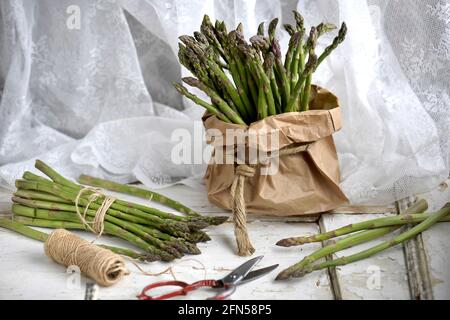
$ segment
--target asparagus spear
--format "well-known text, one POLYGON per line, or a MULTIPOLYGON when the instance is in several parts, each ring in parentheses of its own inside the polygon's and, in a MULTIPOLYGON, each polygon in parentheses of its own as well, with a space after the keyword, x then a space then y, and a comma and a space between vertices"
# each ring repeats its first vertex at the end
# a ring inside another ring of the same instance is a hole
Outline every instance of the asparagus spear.
POLYGON ((221 45, 216 36, 214 27, 212 24, 208 15, 205 15, 202 22, 200 29, 202 33, 206 37, 208 41, 214 48, 222 57, 225 61, 226 62, 228 62, 227 58, 221 45))
MULTIPOLYGON (((257 86, 255 82, 252 74, 249 74, 249 70, 245 67, 248 63, 245 56, 238 50, 239 43, 243 43, 243 36, 238 32, 232 32, 227 36, 228 48, 230 54, 236 62, 236 65, 242 82, 245 88, 249 92, 247 97, 252 98, 251 106, 254 106, 257 100, 257 86)), ((255 113, 251 110, 249 111, 251 119, 255 117, 255 113)))
MULTIPOLYGON (((25 236, 38 241, 44 242, 47 240, 48 234, 31 228, 19 222, 20 220, 29 221, 32 219, 18 219, 12 220, 4 218, 0 218, 0 226, 9 230, 14 231, 25 236)), ((141 261, 155 261, 155 257, 151 255, 144 253, 140 253, 130 249, 117 247, 106 245, 98 244, 98 246, 108 249, 115 253, 123 255, 141 261)))
MULTIPOLYGON (((16 192, 12 198, 13 202, 21 204, 31 208, 52 209, 65 211, 76 212, 76 206, 72 203, 68 203, 54 202, 45 200, 35 199, 40 198, 39 196, 30 198, 24 198, 16 196, 16 192)), ((108 214, 121 219, 135 223, 148 224, 148 221, 139 217, 134 216, 115 210, 111 209, 108 214)), ((85 206, 88 203, 81 199, 79 205, 80 211, 84 211, 83 202, 85 206)), ((96 204, 91 204, 91 209, 98 209, 100 206, 96 204)), ((151 222, 150 225, 154 225, 151 222)))
MULTIPOLYGON (((105 226, 105 232, 113 236, 123 239, 145 251, 146 261, 150 262, 162 260, 163 261, 172 261, 174 257, 157 249, 140 238, 129 232, 119 227, 112 224, 107 223, 105 226), (158 252, 163 254, 163 256, 158 255, 158 252)), ((21 216, 15 216, 14 220, 20 223, 31 226, 51 228, 55 229, 60 228, 78 230, 85 230, 83 225, 74 222, 51 220, 42 219, 36 218, 32 218, 21 216)))
POLYGON ((263 56, 267 54, 270 48, 270 44, 268 40, 262 36, 257 35, 250 38, 250 42, 253 46, 256 49, 262 52, 263 54, 263 56))
MULTIPOLYGON (((322 35, 337 28, 333 24, 329 24, 321 23, 315 28, 311 28, 310 34, 305 50, 309 51, 310 56, 314 51, 318 37, 322 36, 322 35)), ((338 35, 333 42, 333 44, 326 48, 324 52, 319 58, 313 72, 314 72, 323 60, 345 39, 346 29, 345 22, 338 35)), ((308 111, 309 107, 310 90, 312 81, 312 71, 308 76, 306 80, 305 87, 301 98, 300 107, 300 111, 308 111)))
POLYGON ((282 104, 280 92, 275 76, 274 68, 275 60, 274 54, 271 52, 266 53, 266 58, 264 62, 264 69, 270 81, 271 90, 273 94, 273 96, 275 103, 275 110, 274 114, 281 113, 282 113, 282 104))
MULTIPOLYGON (((38 227, 57 228, 75 229, 82 230, 87 230, 86 226, 81 223, 76 216, 71 215, 69 212, 41 209, 37 210, 16 204, 17 205, 13 205, 12 211, 14 214, 14 219, 18 219, 20 217, 25 217, 32 220, 26 223, 22 218, 22 223, 33 225, 38 227)), ((124 239, 149 253, 154 256, 156 260, 170 261, 180 256, 165 251, 158 248, 154 245, 141 237, 114 223, 108 221, 104 221, 105 233, 124 239)))
POLYGON ((234 82, 237 91, 245 108, 245 116, 248 121, 253 117, 253 112, 251 98, 251 94, 248 81, 247 80, 247 76, 240 57, 235 51, 231 43, 234 43, 237 35, 236 34, 240 32, 237 30, 231 32, 225 37, 227 44, 225 51, 229 57, 230 72, 234 82))
POLYGON ((241 116, 231 109, 229 105, 213 90, 202 83, 198 79, 191 77, 186 77, 181 80, 187 84, 193 87, 197 87, 204 92, 210 97, 212 102, 219 107, 220 111, 224 113, 230 120, 237 124, 246 125, 246 123, 242 120, 241 116))
MULTIPOLYGON (((36 203, 37 202, 32 203, 20 201, 22 199, 14 198, 13 202, 18 200, 18 202, 13 203, 12 209, 14 213, 24 216, 38 218, 44 218, 48 220, 59 220, 79 223, 81 226, 78 216, 74 215, 75 207, 68 205, 64 206, 53 206, 49 205, 44 202, 36 203)), ((192 244, 187 244, 185 239, 181 238, 176 238, 148 225, 143 225, 136 223, 128 222, 136 228, 138 228, 148 234, 143 236, 144 239, 149 236, 166 241, 170 245, 182 249, 184 253, 198 254, 201 252, 192 244)), ((91 210, 86 211, 90 217, 95 216, 95 211, 91 210)), ((134 232, 133 228, 128 230, 138 235, 143 233, 141 232, 134 232)))
MULTIPOLYGON (((24 203, 17 198, 13 198, 13 201, 17 204, 13 204, 12 210, 14 214, 35 218, 50 220, 59 220, 80 223, 79 217, 72 212, 62 211, 55 211, 56 208, 51 208, 52 210, 42 201, 28 201, 24 203), (24 204, 29 204, 29 206, 18 205, 17 203, 24 204), (48 208, 40 208, 43 206, 48 208), (40 210, 36 210, 37 206, 40 210)), ((155 247, 155 253, 162 257, 169 257, 165 253, 159 252, 161 250, 174 257, 178 258, 182 256, 178 251, 158 239, 153 237, 134 224, 106 214, 104 223, 106 231, 106 224, 113 224, 126 230, 141 238, 155 247)), ((88 217, 95 217, 95 210, 87 210, 86 212, 88 217)), ((61 210, 65 208, 57 208, 61 210)))
POLYGON ((316 28, 318 34, 318 38, 325 34, 337 29, 337 26, 331 23, 320 23, 316 28))
MULTIPOLYGON (((401 226, 395 225, 393 226, 385 227, 369 230, 361 231, 341 239, 334 243, 324 247, 314 252, 296 264, 280 272, 276 278, 276 280, 282 280, 299 275, 312 263, 319 259, 336 252, 365 242, 370 241, 385 235, 399 228, 401 226)), ((411 214, 421 212, 427 209, 428 205, 425 201, 418 201, 406 210, 403 214, 411 214)))
POLYGON ((269 40, 271 44, 275 38, 276 28, 278 24, 279 19, 278 18, 274 18, 269 24, 268 30, 269 40))
MULTIPOLYGON (((197 230, 202 229, 209 225, 207 221, 201 217, 185 217, 176 215, 138 204, 127 201, 116 199, 114 205, 110 206, 114 209, 118 209, 136 216, 143 218, 148 218, 142 212, 148 213, 168 221, 174 220, 182 222, 186 224, 190 230, 197 230), (129 212, 126 210, 133 209, 139 210, 139 214, 135 214, 135 211, 129 212), (123 209, 125 206, 127 209, 123 209)), ((21 193, 26 193, 26 198, 36 200, 47 200, 48 196, 44 193, 35 191, 29 192, 26 190, 22 190, 21 193)), ((51 181, 27 171, 23 175, 24 180, 46 183, 52 183, 51 181)), ((78 194, 82 187, 74 188, 62 185, 58 185, 59 190, 74 194, 78 194)), ((73 202, 52 195, 53 199, 49 201, 74 203, 73 202)), ((86 190, 86 193, 82 195, 82 198, 89 202, 88 196, 93 193, 89 190, 86 190)), ((103 197, 98 198, 96 203, 99 204, 105 199, 103 197)))
POLYGON ((373 240, 383 236, 397 229, 399 227, 395 226, 391 227, 377 229, 366 231, 359 232, 355 234, 349 236, 341 240, 339 240, 335 243, 322 248, 318 250, 306 257, 298 263, 284 270, 277 275, 276 280, 282 280, 286 279, 290 277, 295 277, 301 273, 308 265, 319 259, 341 250, 355 246, 359 244, 373 240))
MULTIPOLYGON (((218 40, 219 43, 222 48, 226 47, 228 45, 227 41, 227 37, 228 33, 226 25, 224 22, 225 21, 216 21, 215 29, 213 30, 215 35, 218 40)), ((231 58, 227 55, 227 53, 224 48, 225 57, 226 55, 227 60, 231 58)), ((215 48, 213 44, 213 48, 215 48)))
POLYGON ((195 211, 174 200, 156 192, 129 185, 125 185, 110 181, 86 175, 81 175, 78 179, 82 184, 98 187, 113 191, 127 194, 145 199, 151 200, 165 205, 178 211, 186 214, 190 217, 197 217, 206 220, 213 225, 217 225, 221 224, 227 220, 227 217, 221 216, 213 217, 215 216, 202 216, 195 211))
POLYGON ((245 119, 249 119, 251 115, 251 105, 246 94, 245 95, 241 87, 235 87, 228 77, 223 71, 210 57, 209 51, 204 55, 200 57, 211 73, 218 77, 223 87, 234 103, 238 109, 241 116, 245 119))
POLYGON ((260 85, 260 87, 258 95, 258 102, 257 106, 258 110, 258 119, 262 119, 266 118, 268 114, 267 109, 268 109, 267 106, 266 96, 262 85, 260 85))
POLYGON ((331 45, 329 45, 319 57, 318 60, 317 67, 330 55, 332 51, 336 49, 345 39, 347 32, 347 27, 345 23, 346 22, 343 22, 340 29, 337 37, 335 37, 331 45))
POLYGON ((296 32, 293 26, 289 24, 284 24, 283 26, 287 33, 292 37, 295 33, 296 32))
MULTIPOLYGON (((275 69, 277 76, 278 74, 278 79, 279 87, 281 91, 280 96, 281 94, 281 105, 285 107, 287 103, 290 96, 290 85, 287 78, 286 71, 282 62, 280 45, 277 39, 274 39, 272 43, 272 53, 274 54, 275 62, 275 69)), ((278 113, 281 113, 285 110, 283 109, 278 113)))
POLYGON ((140 225, 141 228, 146 232, 162 240, 168 241, 178 248, 182 252, 190 254, 199 254, 201 253, 197 246, 193 243, 190 242, 183 238, 177 238, 162 232, 158 229, 147 226, 140 225))
POLYGON ((215 107, 208 103, 202 100, 198 97, 195 95, 190 93, 185 87, 178 83, 173 83, 174 86, 179 93, 185 96, 189 99, 193 101, 197 104, 203 107, 211 113, 216 116, 221 120, 225 122, 229 123, 231 122, 226 115, 221 112, 215 108, 215 107))
POLYGON ((194 38, 200 43, 207 46, 208 45, 209 45, 208 39, 207 39, 205 35, 200 32, 196 31, 194 33, 194 38))
MULTIPOLYGON (((108 208, 106 217, 111 216, 120 219, 139 224, 149 225, 169 233, 175 236, 190 240, 197 242, 210 240, 206 233, 196 230, 190 232, 190 233, 174 228, 172 224, 165 223, 170 219, 163 220, 158 218, 146 219, 138 216, 134 216, 121 211, 110 208, 108 208), (161 224, 159 220, 164 221, 161 224)), ((57 185, 52 186, 48 184, 40 182, 32 181, 17 180, 16 185, 25 189, 32 189, 52 193, 67 199, 74 199, 72 195, 68 194, 57 185)), ((35 200, 24 199, 17 197, 13 197, 13 201, 30 207, 54 210, 76 212, 76 207, 72 205, 35 200)), ((88 200, 80 196, 79 205, 83 207, 88 204, 88 200)), ((90 204, 90 208, 95 210, 99 209, 100 204, 94 202, 90 204)), ((225 217, 217 217, 222 223, 225 217)), ((127 212, 133 208, 124 207, 127 212)), ((96 211, 90 211, 93 215, 96 211)), ((214 223, 218 221, 210 221, 214 223)))
MULTIPOLYGON (((155 216, 147 214, 139 210, 118 205, 113 203, 107 211, 107 214, 130 221, 140 223, 151 225, 173 234, 184 234, 188 232, 189 228, 179 221, 172 222, 168 219, 165 220, 155 216), (113 204, 115 208, 119 208, 118 210, 113 209, 113 204)), ((20 180, 16 180, 16 184, 17 188, 36 190, 47 192, 71 201, 74 203, 77 196, 75 193, 70 193, 64 190, 58 185, 54 183, 47 183, 32 181, 20 180)), ((48 205, 47 209, 53 209, 54 207, 64 205, 50 202, 43 204, 44 201, 21 199, 15 199, 15 201, 21 201, 21 203, 28 205, 48 205)), ((87 206, 90 202, 85 197, 79 197, 79 206, 87 206)), ((91 202, 89 207, 92 209, 98 210, 102 201, 98 201, 101 203, 95 202, 91 202)), ((68 206, 74 208, 74 206, 68 206)))
POLYGON ((181 65, 182 64, 187 68, 195 75, 205 83, 205 84, 221 93, 220 89, 217 85, 216 80, 214 76, 209 74, 207 69, 197 56, 195 52, 191 49, 179 43, 179 54, 178 54, 181 65))
MULTIPOLYGON (((117 199, 106 212, 104 224, 105 232, 122 238, 147 251, 149 257, 153 256, 155 260, 169 261, 186 253, 198 254, 200 252, 193 242, 207 241, 211 239, 205 233, 198 230, 210 224, 219 224, 225 221, 227 217, 203 217, 193 211, 187 216, 179 216, 142 205, 117 199)), ((96 199, 91 198, 93 190, 86 190, 85 194, 78 194, 83 187, 65 178, 41 161, 37 161, 36 167, 52 179, 52 181, 29 172, 24 173, 25 180, 15 180, 18 188, 13 197, 13 211, 19 219, 28 219, 28 223, 33 223, 38 226, 57 227, 65 226, 77 229, 86 229, 87 227, 80 223, 78 216, 73 213, 78 210, 74 205, 78 196, 79 209, 87 214, 88 221, 92 220, 103 201, 102 194, 96 199), (89 204, 90 208, 86 208, 89 204)), ((162 196, 159 200, 168 199, 173 206, 178 203, 162 196)), ((191 209, 181 207, 186 212, 191 209)))
MULTIPOLYGON (((221 224, 227 220, 227 217, 220 216, 212 217, 204 216, 177 201, 156 192, 129 185, 125 185, 102 179, 96 178, 86 175, 81 175, 79 179, 81 183, 96 187, 100 187, 109 190, 128 194, 150 200, 163 204, 180 212, 185 214, 190 218, 196 218, 208 221, 211 225, 217 225, 221 224)), ((35 167, 45 174, 54 181, 62 185, 78 190, 79 190, 83 187, 65 178, 57 172, 40 160, 36 160, 35 167)), ((44 177, 40 181, 47 181, 44 177)))
MULTIPOLYGON (((116 199, 116 203, 121 205, 120 209, 124 207, 133 208, 166 219, 186 222, 190 228, 199 229, 206 227, 206 223, 217 225, 226 221, 228 217, 204 217, 191 209, 174 200, 157 193, 142 189, 137 188, 87 176, 81 176, 80 178, 84 179, 88 182, 96 182, 98 187, 115 187, 109 190, 121 192, 121 190, 127 190, 132 192, 125 192, 133 195, 142 196, 148 198, 148 196, 143 196, 143 194, 152 196, 152 199, 158 202, 163 203, 188 215, 186 217, 182 217, 159 210, 127 201, 116 199)), ((56 182, 62 184, 58 187, 65 191, 72 192, 66 188, 74 190, 78 193, 83 187, 63 177, 43 162, 38 160, 36 163, 36 167, 56 182)), ((51 181, 27 171, 23 175, 24 179, 37 182, 50 183, 51 181)), ((46 198, 37 198, 37 200, 46 200, 60 202, 66 202, 71 200, 64 200, 60 197, 46 194, 46 198)), ((27 198, 36 196, 36 192, 28 191, 27 198)), ((139 214, 139 216, 146 218, 147 216, 139 214)), ((26 189, 20 192, 26 192, 26 189)), ((126 208, 123 212, 127 212, 126 208)))
MULTIPOLYGON (((209 45, 208 39, 200 32, 196 32, 198 31, 194 32, 194 36, 195 40, 202 44, 204 48, 207 48, 209 45)), ((221 60, 221 58, 220 54, 216 51, 215 52, 215 57, 216 57, 215 61, 221 68, 225 69, 229 69, 229 65, 221 60)))
POLYGON ((52 202, 70 204, 73 202, 66 200, 62 198, 48 193, 30 190, 18 189, 13 194, 14 196, 25 199, 34 200, 42 200, 52 202))
MULTIPOLYGON (((281 97, 279 93, 278 85, 275 78, 274 69, 275 58, 273 52, 270 51, 270 47, 269 40, 261 36, 258 35, 249 39, 255 49, 261 52, 264 58, 263 69, 258 66, 256 68, 258 76, 260 79, 262 90, 265 95, 264 99, 266 103, 263 103, 261 98, 258 103, 265 106, 267 102, 267 114, 265 108, 261 109, 259 119, 265 118, 268 115, 274 115, 281 111, 281 97), (270 92, 267 88, 267 80, 270 86, 270 92)), ((259 58, 252 64, 255 65, 260 64, 259 58)), ((275 31, 269 29, 271 33, 275 31)), ((251 53, 247 54, 252 57, 251 53)), ((272 24, 270 27, 273 28, 272 24)))
MULTIPOLYGON (((214 107, 218 111, 223 113, 233 123, 242 124, 241 120, 248 124, 252 121, 283 112, 306 111, 309 107, 310 90, 312 82, 312 74, 322 62, 344 39, 346 31, 345 23, 341 28, 338 35, 330 46, 317 58, 314 49, 318 37, 337 28, 333 24, 322 23, 312 29, 308 40, 305 44, 303 40, 305 31, 303 18, 298 11, 293 11, 297 26, 287 24, 283 26, 290 36, 289 46, 283 63, 279 44, 275 34, 278 21, 275 17, 269 24, 268 31, 268 38, 264 38, 264 23, 259 24, 256 36, 251 38, 253 48, 248 46, 242 34, 242 23, 228 35, 224 21, 216 21, 214 27, 207 16, 204 17, 201 28, 201 33, 194 31, 194 37, 184 36, 179 38, 187 47, 180 46, 180 62, 188 68, 196 77, 194 86, 200 88, 211 97, 215 97, 209 105, 202 101, 197 102, 208 110, 214 107), (237 121, 226 113, 225 109, 231 109, 241 117, 237 121), (223 69, 228 69, 233 81, 229 79, 223 69), (221 61, 219 56, 223 56, 225 63, 221 61)), ((185 90, 177 88, 181 93, 189 97, 185 90)))
MULTIPOLYGON (((301 95, 303 85, 305 88, 305 93, 307 86, 304 86, 306 79, 311 75, 317 64, 317 58, 313 51, 309 56, 308 61, 306 64, 304 72, 301 75, 295 87, 292 89, 290 98, 286 107, 285 112, 293 112, 297 110, 298 100, 301 95)), ((308 95, 308 102, 309 100, 309 93, 308 95)))
MULTIPOLYGON (((314 71, 317 68, 318 60, 314 65, 312 70, 307 74, 303 92, 300 103, 300 111, 307 111, 309 108, 309 102, 312 80, 312 75, 314 71)), ((307 48, 309 51, 309 58, 313 57, 317 59, 314 51, 316 46, 318 35, 317 29, 314 27, 312 27, 310 33, 307 43, 307 48)), ((306 66, 305 68, 305 74, 306 72, 306 66)))
MULTIPOLYGON (((311 236, 305 237, 295 237, 283 239, 277 242, 278 246, 288 247, 300 245, 308 243, 320 242, 351 233, 363 230, 374 229, 389 226, 412 224, 420 223, 431 215, 427 213, 421 213, 419 214, 406 214, 373 219, 345 226, 337 229, 311 236)), ((439 221, 450 221, 450 217, 446 216, 439 221)))
MULTIPOLYGON (((276 113, 275 101, 272 92, 269 78, 266 75, 259 57, 255 50, 249 46, 241 46, 242 51, 248 58, 251 66, 258 77, 260 82, 260 88, 264 92, 265 98, 266 103, 267 101, 267 115, 275 115, 276 113)), ((265 114, 265 112, 262 113, 265 114)))
POLYGON ((243 24, 241 23, 239 23, 236 28, 235 31, 243 33, 243 24))
POLYGON ((299 32, 295 32, 291 37, 289 43, 288 49, 285 58, 285 68, 287 73, 288 79, 291 79, 291 65, 295 51, 298 46, 300 39, 300 34, 299 32))
POLYGON ((197 243, 200 242, 206 242, 211 240, 211 238, 204 232, 200 230, 201 231, 195 231, 190 233, 190 237, 186 240, 197 243))
POLYGON ((298 33, 299 33, 297 45, 294 50, 293 59, 290 72, 291 78, 291 87, 295 87, 299 78, 299 73, 302 73, 304 71, 305 63, 305 54, 303 46, 303 39, 305 32, 304 23, 304 19, 302 15, 298 12, 294 10, 294 17, 296 21, 296 28, 298 33))
MULTIPOLYGON (((180 62, 184 65, 206 85, 213 90, 220 96, 222 96, 232 109, 236 111, 235 106, 232 100, 228 98, 229 96, 226 90, 222 86, 220 78, 208 67, 204 58, 206 51, 213 47, 203 47, 195 43, 193 38, 186 36, 181 36, 179 39, 188 45, 184 46, 180 44, 179 55, 180 62)), ((222 65, 217 56, 219 54, 215 51, 211 50, 210 56, 218 65, 222 65)), ((212 103, 215 107, 213 100, 212 103)))
POLYGON ((258 26, 257 31, 257 35, 262 36, 264 36, 264 22, 261 22, 258 26))
MULTIPOLYGON (((164 257, 160 257, 155 251, 155 248, 140 238, 129 232, 119 227, 109 223, 105 223, 105 233, 121 238, 146 251, 146 261, 159 261, 157 260, 170 261, 174 259, 171 256, 164 254, 164 257)), ((15 216, 14 219, 16 222, 32 226, 51 228, 60 228, 80 230, 85 230, 85 228, 82 224, 73 222, 41 219, 25 217, 26 216, 15 216)))
MULTIPOLYGON (((59 184, 67 186, 74 188, 78 188, 79 186, 75 183, 64 177, 52 168, 42 161, 38 159, 35 162, 35 168, 37 169, 49 177, 50 179, 59 184)), ((39 177, 43 180, 40 181, 47 181, 44 177, 39 177)))
POLYGON ((443 209, 428 215, 428 217, 411 229, 402 233, 390 240, 381 243, 375 246, 352 255, 340 257, 340 258, 315 265, 311 265, 302 270, 297 271, 293 276, 296 277, 301 277, 311 272, 331 267, 341 266, 368 258, 382 251, 397 245, 414 237, 428 229, 436 223, 446 217, 450 214, 450 206, 448 206, 443 209))

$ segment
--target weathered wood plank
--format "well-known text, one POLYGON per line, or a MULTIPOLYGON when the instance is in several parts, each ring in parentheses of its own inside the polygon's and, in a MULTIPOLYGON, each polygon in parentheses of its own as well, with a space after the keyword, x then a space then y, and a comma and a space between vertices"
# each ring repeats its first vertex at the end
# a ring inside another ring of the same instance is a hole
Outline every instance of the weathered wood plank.
POLYGON ((329 211, 329 213, 338 214, 358 214, 356 215, 365 214, 377 214, 394 213, 396 212, 396 208, 394 205, 390 206, 371 206, 355 205, 353 206, 345 206, 329 211))
MULTIPOLYGON (((329 278, 330 280, 331 289, 335 300, 342 300, 342 293, 338 275, 335 267, 331 267, 327 269, 329 278)), ((320 232, 326 232, 326 229, 324 220, 324 216, 321 216, 320 220, 319 221, 319 228, 320 232)), ((332 240, 322 241, 322 246, 326 246, 332 243, 332 240)), ((333 259, 333 255, 329 255, 325 258, 327 262, 333 259)))
MULTIPOLYGON (((450 223, 446 222, 444 223, 439 223, 421 234, 423 247, 422 254, 425 254, 424 260, 428 262, 429 275, 432 287, 433 297, 436 299, 450 299, 450 223)), ((439 187, 431 191, 417 196, 427 200, 429 204, 429 213, 438 210, 450 201, 450 179, 445 180, 439 187)))
MULTIPOLYGON (((428 267, 428 263, 423 245, 422 233, 413 238, 403 243, 404 252, 410 293, 410 298, 414 300, 432 300, 433 298, 432 286, 428 267)), ((397 201, 398 213, 401 214, 417 199, 414 197, 397 201)), ((409 230, 413 226, 404 226, 403 231, 409 230)))

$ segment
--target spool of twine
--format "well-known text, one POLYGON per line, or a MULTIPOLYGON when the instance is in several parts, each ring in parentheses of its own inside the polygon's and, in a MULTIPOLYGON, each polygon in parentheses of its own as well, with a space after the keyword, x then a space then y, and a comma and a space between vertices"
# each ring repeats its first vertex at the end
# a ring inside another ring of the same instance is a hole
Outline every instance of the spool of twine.
POLYGON ((98 246, 87 241, 64 229, 56 229, 50 234, 45 243, 45 251, 46 255, 58 263, 67 267, 73 265, 79 266, 81 272, 97 282, 97 284, 104 286, 110 286, 118 282, 124 275, 128 274, 125 264, 124 259, 120 256, 107 249, 98 246))

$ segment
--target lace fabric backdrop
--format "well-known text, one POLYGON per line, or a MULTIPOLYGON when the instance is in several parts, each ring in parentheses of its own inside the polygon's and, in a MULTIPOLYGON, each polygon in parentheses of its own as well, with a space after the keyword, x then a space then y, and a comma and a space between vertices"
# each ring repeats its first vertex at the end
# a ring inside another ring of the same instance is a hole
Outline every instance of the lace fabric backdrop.
MULTIPOLYGON (((0 2, 0 186, 13 189, 15 179, 25 170, 33 170, 34 159, 40 158, 65 175, 74 178, 82 172, 122 182, 140 181, 150 188, 158 188, 179 182, 199 187, 206 164, 174 164, 171 160, 171 149, 178 143, 170 138, 176 128, 198 133, 202 109, 181 98, 171 84, 187 73, 177 62, 177 37, 197 30, 205 13, 232 26, 242 22, 247 36, 254 35, 259 22, 281 17, 280 23, 292 22, 291 10, 296 8, 305 16, 308 26, 327 21, 337 24, 346 20, 349 31, 346 41, 315 74, 314 82, 332 91, 340 98, 343 115, 343 129, 335 137, 341 168, 343 190, 353 203, 382 204, 433 188, 448 177, 450 165, 450 2, 446 0, 317 0, 289 1, 257 0, 249 1, 115 0, 58 0, 23 1, 8 0, 0 2), (74 12, 80 15, 79 28, 70 28, 68 22, 74 12)), ((281 30, 277 32, 285 49, 287 44, 287 36, 281 30)), ((319 46, 323 48, 331 40, 332 36, 321 39, 319 46)))

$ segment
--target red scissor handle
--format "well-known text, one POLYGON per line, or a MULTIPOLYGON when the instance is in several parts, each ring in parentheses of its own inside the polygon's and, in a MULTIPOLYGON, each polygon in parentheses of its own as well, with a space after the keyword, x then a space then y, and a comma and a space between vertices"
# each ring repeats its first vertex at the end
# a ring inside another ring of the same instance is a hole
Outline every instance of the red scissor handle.
POLYGON ((181 281, 177 281, 169 281, 157 282, 149 285, 144 288, 140 295, 136 296, 141 300, 163 300, 171 298, 177 296, 187 295, 189 292, 202 287, 211 287, 215 288, 220 287, 221 283, 215 280, 203 280, 195 282, 191 284, 181 281), (158 287, 162 287, 165 286, 176 286, 182 288, 159 296, 153 297, 146 293, 151 290, 158 287))
POLYGON ((224 300, 226 299, 233 294, 236 290, 236 286, 234 285, 226 285, 222 288, 225 289, 217 295, 209 298, 206 300, 224 300))

